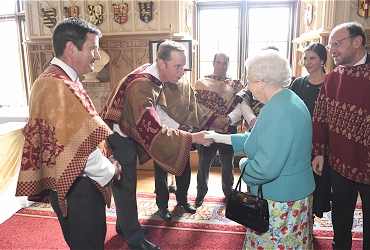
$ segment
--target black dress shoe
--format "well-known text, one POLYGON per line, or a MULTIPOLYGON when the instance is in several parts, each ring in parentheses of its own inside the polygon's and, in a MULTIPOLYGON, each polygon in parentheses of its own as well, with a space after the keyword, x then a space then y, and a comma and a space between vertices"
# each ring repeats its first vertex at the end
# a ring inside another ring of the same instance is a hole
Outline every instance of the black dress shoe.
POLYGON ((196 213, 196 208, 195 208, 190 204, 188 202, 184 203, 179 203, 178 201, 177 205, 180 206, 182 206, 186 212, 193 214, 196 213))
POLYGON ((127 242, 128 247, 132 250, 142 250, 146 249, 151 250, 160 250, 160 248, 155 245, 147 240, 145 238, 144 241, 141 243, 136 245, 128 244, 127 242))
POLYGON ((171 214, 167 208, 165 209, 158 209, 160 217, 164 220, 167 221, 171 221, 172 217, 171 214))
MULTIPOLYGON (((121 235, 125 236, 122 230, 120 229, 122 228, 117 228, 116 226, 116 232, 120 235, 121 235)), ((143 230, 144 235, 148 233, 148 229, 146 228, 142 228, 143 230)))
POLYGON ((204 198, 198 199, 198 196, 195 201, 195 208, 196 208, 200 207, 203 203, 204 202, 204 198))
POLYGON ((177 186, 170 186, 168 187, 169 189, 169 193, 176 193, 177 188, 175 187, 177 186))

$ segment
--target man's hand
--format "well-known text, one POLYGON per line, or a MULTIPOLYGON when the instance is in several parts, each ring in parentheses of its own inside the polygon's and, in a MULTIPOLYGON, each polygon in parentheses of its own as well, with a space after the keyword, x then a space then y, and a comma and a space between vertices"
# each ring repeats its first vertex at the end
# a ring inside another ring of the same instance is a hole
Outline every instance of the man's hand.
POLYGON ((179 126, 178 129, 184 131, 188 132, 190 128, 188 125, 185 125, 183 124, 179 126))
POLYGON ((119 163, 113 156, 113 155, 108 158, 111 162, 115 168, 115 172, 113 177, 112 180, 116 179, 119 180, 121 179, 121 175, 120 175, 122 171, 121 169, 121 165, 119 163))
POLYGON ((320 155, 316 155, 311 164, 312 166, 313 171, 318 175, 321 176, 322 174, 323 167, 324 161, 324 156, 320 155))
POLYGON ((215 120, 214 119, 213 125, 218 128, 220 128, 220 129, 225 127, 229 125, 228 119, 227 116, 223 115, 218 116, 215 120))
POLYGON ((166 132, 168 128, 168 126, 167 125, 163 125, 161 131, 162 133, 166 133, 166 132))
POLYGON ((192 135, 192 143, 201 144, 208 147, 209 146, 214 142, 214 140, 210 138, 211 139, 207 139, 203 137, 207 134, 209 133, 206 131, 200 131, 202 132, 194 133, 192 135))

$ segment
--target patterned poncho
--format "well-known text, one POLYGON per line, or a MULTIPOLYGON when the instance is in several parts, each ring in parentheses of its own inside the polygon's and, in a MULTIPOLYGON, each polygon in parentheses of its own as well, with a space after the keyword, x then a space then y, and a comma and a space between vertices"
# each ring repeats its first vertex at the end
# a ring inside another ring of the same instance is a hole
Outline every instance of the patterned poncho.
POLYGON ((222 129, 213 126, 213 123, 218 116, 222 115, 226 115, 233 111, 238 103, 238 98, 237 100, 236 95, 243 87, 243 83, 239 80, 234 80, 228 77, 219 76, 213 75, 209 75, 200 79, 195 83, 196 97, 197 102, 201 110, 202 116, 199 121, 201 130, 213 130, 220 133, 231 133, 232 129, 232 126, 227 126, 222 129))
MULTIPOLYGON (((163 87, 163 83, 151 74, 145 73, 141 73, 150 65, 146 64, 133 71, 118 83, 102 110, 101 115, 105 122, 112 128, 114 123, 118 124, 122 132, 137 142, 137 147, 139 159, 139 163, 143 164, 151 158, 161 167, 170 174, 181 175, 185 167, 190 154, 192 139, 191 134, 183 131, 171 129, 163 126, 155 110, 161 92, 163 87)), ((108 144, 106 154, 110 154, 108 144)))
POLYGON ((166 82, 164 85, 162 93, 158 103, 167 114, 174 120, 178 123, 190 126, 195 130, 199 130, 199 122, 197 105, 193 88, 185 75, 175 84, 166 82))
MULTIPOLYGON (((99 144, 107 138, 112 132, 96 112, 90 99, 80 82, 73 82, 59 66, 52 65, 47 68, 33 84, 29 104, 29 119, 23 130, 25 141, 17 188, 16 196, 29 196, 29 200, 48 200, 48 189, 57 190, 59 204, 63 216, 67 216, 67 203, 66 194, 75 180, 83 170, 91 152, 97 148, 99 144)), ((101 191, 108 206, 111 202, 111 193, 110 184, 102 188, 97 182, 93 181, 97 188, 101 191)))
POLYGON ((313 120, 313 155, 328 155, 331 167, 344 177, 351 180, 369 185, 370 183, 370 63, 358 66, 339 66, 326 76, 318 97, 314 111, 313 120))

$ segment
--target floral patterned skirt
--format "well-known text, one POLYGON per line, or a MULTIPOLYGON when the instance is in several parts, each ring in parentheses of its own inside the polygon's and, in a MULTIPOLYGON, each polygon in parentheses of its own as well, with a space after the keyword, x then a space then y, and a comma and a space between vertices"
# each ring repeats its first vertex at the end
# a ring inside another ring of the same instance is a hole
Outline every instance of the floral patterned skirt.
POLYGON ((313 216, 312 212, 313 196, 311 195, 303 199, 292 202, 277 202, 268 200, 269 212, 270 213, 269 220, 270 228, 266 233, 261 234, 251 229, 247 228, 243 249, 313 249, 313 237, 312 233, 313 229, 313 216))

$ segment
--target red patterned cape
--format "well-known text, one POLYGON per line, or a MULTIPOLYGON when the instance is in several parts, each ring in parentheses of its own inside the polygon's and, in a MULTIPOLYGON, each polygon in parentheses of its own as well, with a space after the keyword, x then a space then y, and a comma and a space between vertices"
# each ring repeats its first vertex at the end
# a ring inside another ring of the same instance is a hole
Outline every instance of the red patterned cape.
POLYGON ((315 108, 313 118, 313 147, 312 154, 317 155, 329 155, 330 165, 339 173, 346 178, 351 180, 369 185, 370 183, 370 63, 358 66, 339 66, 326 76, 318 97, 315 108))
POLYGON ((238 98, 237 100, 236 95, 243 87, 243 82, 239 80, 234 80, 228 77, 224 76, 208 75, 200 79, 195 83, 196 97, 197 102, 201 110, 202 116, 199 121, 201 130, 213 130, 220 133, 231 133, 233 126, 227 126, 221 129, 217 127, 213 126, 213 123, 218 116, 222 115, 226 115, 233 111, 238 103, 238 98))
MULTIPOLYGON (((171 129, 162 126, 159 118, 155 110, 156 105, 163 87, 163 83, 151 74, 142 73, 149 65, 149 63, 140 67, 132 72, 120 81, 112 92, 101 112, 101 116, 112 129, 113 123, 117 123, 123 133, 137 142, 138 148, 139 163, 142 164, 152 158, 166 171, 177 176, 181 175, 185 167, 190 154, 190 150, 192 142, 192 138, 191 134, 183 131, 171 129)), ((109 147, 107 147, 106 155, 110 154, 109 147)))
MULTIPOLYGON (((112 132, 99 116, 81 83, 72 82, 61 68, 52 65, 47 68, 33 84, 29 104, 29 119, 23 130, 25 141, 20 172, 15 196, 29 196, 29 200, 48 200, 48 189, 58 190, 58 200, 63 216, 67 216, 67 205, 66 194, 75 180, 83 170, 90 153, 97 148, 99 144, 107 138, 112 132)), ((103 187, 93 181, 97 188, 101 191, 108 206, 111 202, 111 192, 110 185, 103 187)))

